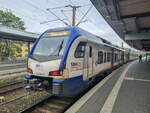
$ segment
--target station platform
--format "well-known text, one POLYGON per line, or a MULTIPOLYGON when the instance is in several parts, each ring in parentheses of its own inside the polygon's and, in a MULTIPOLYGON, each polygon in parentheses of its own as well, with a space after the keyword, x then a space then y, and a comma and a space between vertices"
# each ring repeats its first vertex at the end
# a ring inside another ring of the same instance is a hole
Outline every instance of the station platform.
POLYGON ((150 113, 150 62, 142 61, 144 62, 140 63, 138 61, 134 61, 127 64, 125 64, 116 70, 106 77, 99 83, 93 88, 89 91, 81 98, 66 111, 65 113, 150 113))

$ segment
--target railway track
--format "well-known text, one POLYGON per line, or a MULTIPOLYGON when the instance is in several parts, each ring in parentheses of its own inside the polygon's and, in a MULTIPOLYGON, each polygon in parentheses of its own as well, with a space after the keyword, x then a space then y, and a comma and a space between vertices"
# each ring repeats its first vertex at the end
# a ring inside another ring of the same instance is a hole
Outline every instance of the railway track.
POLYGON ((15 70, 17 69, 4 70, 0 70, 0 76, 3 77, 7 75, 12 75, 20 73, 24 73, 24 75, 27 71, 26 68, 18 68, 20 69, 15 70))
POLYGON ((21 113, 61 113, 63 112, 68 108, 74 103, 76 99, 72 98, 68 98, 60 97, 51 96, 47 98, 32 106, 20 112, 21 113))
POLYGON ((10 92, 16 90, 23 88, 23 82, 21 81, 17 82, 16 82, 4 85, 0 86, 0 95, 10 92))
POLYGON ((0 107, 2 105, 5 105, 15 101, 20 99, 26 96, 27 95, 22 95, 24 96, 20 96, 18 97, 5 102, 0 103, 0 107))

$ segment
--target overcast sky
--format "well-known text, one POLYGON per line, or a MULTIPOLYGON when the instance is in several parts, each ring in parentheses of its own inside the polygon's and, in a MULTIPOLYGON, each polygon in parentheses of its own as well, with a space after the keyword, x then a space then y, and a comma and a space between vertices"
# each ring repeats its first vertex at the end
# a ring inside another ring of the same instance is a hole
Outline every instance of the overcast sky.
MULTIPOLYGON (((91 0, 0 0, 0 9, 5 10, 11 10, 14 14, 22 19, 25 23, 26 30, 30 32, 42 33, 44 31, 51 28, 64 27, 66 26, 63 22, 59 21, 55 21, 46 23, 44 24, 40 24, 46 21, 56 20, 57 18, 52 14, 48 11, 45 9, 50 8, 55 8, 57 9, 51 9, 51 11, 66 22, 70 24, 72 20, 72 9, 68 7, 65 7, 63 6, 70 5, 82 6, 76 10, 76 24, 80 21, 83 16, 88 10, 91 6, 93 4, 89 1, 91 0), (56 8, 57 7, 61 7, 63 8, 56 8), (64 14, 62 12, 63 10, 64 14)), ((78 26, 90 32, 98 35, 116 44, 121 44, 122 40, 119 37, 113 30, 105 21, 95 8, 94 5, 87 15, 85 19, 84 17, 83 21, 85 21, 78 26)))

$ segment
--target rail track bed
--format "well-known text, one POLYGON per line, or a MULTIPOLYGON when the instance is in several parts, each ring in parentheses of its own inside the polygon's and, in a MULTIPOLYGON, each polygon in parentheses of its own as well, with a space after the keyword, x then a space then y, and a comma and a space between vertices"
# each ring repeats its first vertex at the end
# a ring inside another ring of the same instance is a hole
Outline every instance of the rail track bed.
POLYGON ((32 106, 20 112, 21 113, 62 113, 76 101, 78 99, 73 98, 59 97, 53 96, 51 96, 47 98, 32 106))
POLYGON ((6 94, 6 93, 20 89, 24 88, 23 87, 23 82, 14 82, 16 83, 12 83, 0 86, 0 95, 6 94))
POLYGON ((47 98, 46 98, 43 100, 24 110, 19 113, 61 113, 65 112, 68 108, 80 98, 87 92, 92 88, 99 82, 109 74, 104 74, 100 77, 102 78, 97 79, 97 82, 96 80, 94 85, 93 83, 92 87, 91 85, 88 90, 80 94, 74 98, 61 97, 51 96, 47 98))
MULTIPOLYGON (((40 91, 38 92, 29 92, 31 93, 26 92, 22 92, 19 94, 15 94, 17 96, 13 96, 15 95, 11 93, 7 93, 10 94, 12 94, 12 96, 7 99, 8 100, 1 103, 0 104, 0 113, 19 113, 19 112, 24 110, 25 109, 29 108, 29 107, 34 105, 35 104, 39 102, 45 98, 49 97, 51 95, 49 94, 44 91, 40 91)), ((21 90, 16 90, 19 91, 21 90)))

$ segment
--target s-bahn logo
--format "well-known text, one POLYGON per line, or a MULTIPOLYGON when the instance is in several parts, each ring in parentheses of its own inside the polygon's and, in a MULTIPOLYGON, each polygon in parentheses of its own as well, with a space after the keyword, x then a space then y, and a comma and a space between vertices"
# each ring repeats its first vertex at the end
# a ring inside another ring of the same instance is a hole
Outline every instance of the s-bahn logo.
POLYGON ((35 73, 39 75, 43 75, 44 73, 43 74, 44 70, 43 72, 43 66, 39 64, 36 64, 35 68, 36 67, 35 73))
POLYGON ((82 70, 83 66, 82 68, 82 63, 80 62, 71 62, 71 70, 73 71, 82 70))
POLYGON ((71 62, 71 66, 78 66, 80 64, 77 62, 71 62))
POLYGON ((38 64, 36 64, 36 70, 39 71, 43 71, 43 69, 42 65, 38 64))

